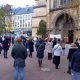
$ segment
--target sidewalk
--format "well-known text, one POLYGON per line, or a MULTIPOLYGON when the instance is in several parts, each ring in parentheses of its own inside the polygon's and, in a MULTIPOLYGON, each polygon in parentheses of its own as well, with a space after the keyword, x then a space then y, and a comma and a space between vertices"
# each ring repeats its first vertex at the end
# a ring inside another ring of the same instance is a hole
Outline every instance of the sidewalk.
MULTIPOLYGON (((71 80, 71 75, 67 74, 67 66, 68 60, 67 62, 66 56, 62 56, 61 59, 61 63, 59 68, 61 68, 57 70, 55 69, 53 63, 52 65, 52 60, 47 60, 47 52, 45 52, 45 56, 43 60, 43 68, 47 68, 51 70, 49 71, 42 71, 38 66, 36 55, 36 51, 35 53, 34 51, 33 56, 34 57, 30 58, 28 57, 26 60, 25 75, 25 80, 71 80)), ((8 55, 8 59, 4 59, 3 54, 4 53, 0 54, 0 65, 1 63, 0 68, 0 80, 13 80, 13 72, 14 68, 13 65, 13 61, 14 61, 11 56, 11 50, 10 48, 8 55)))

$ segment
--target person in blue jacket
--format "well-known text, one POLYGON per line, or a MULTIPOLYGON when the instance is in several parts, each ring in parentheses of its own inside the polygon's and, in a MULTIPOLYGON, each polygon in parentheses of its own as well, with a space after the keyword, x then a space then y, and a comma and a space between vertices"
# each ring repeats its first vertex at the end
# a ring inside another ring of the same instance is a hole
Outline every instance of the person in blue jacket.
POLYGON ((72 75, 72 80, 80 80, 80 46, 79 46, 77 51, 73 54, 71 63, 72 75))
POLYGON ((39 39, 36 44, 36 48, 38 61, 39 67, 42 67, 42 61, 44 57, 45 44, 43 39, 39 39))

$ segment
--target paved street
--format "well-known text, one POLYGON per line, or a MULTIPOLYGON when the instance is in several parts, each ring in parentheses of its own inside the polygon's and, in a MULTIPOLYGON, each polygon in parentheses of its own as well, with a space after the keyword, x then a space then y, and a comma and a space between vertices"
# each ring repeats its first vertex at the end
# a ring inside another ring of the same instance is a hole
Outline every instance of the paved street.
MULTIPOLYGON (((40 70, 40 68, 38 66, 36 57, 36 53, 34 51, 33 56, 34 57, 30 58, 28 57, 26 60, 25 75, 25 80, 71 80, 71 76, 68 74, 67 73, 67 66, 68 60, 67 62, 66 56, 62 56, 61 59, 61 63, 59 68, 61 68, 57 70, 53 67, 55 66, 53 65, 51 60, 47 60, 47 52, 45 52, 45 57, 43 61, 43 67, 48 68, 51 70, 49 71, 44 71, 40 70)), ((0 80, 13 80, 13 71, 14 69, 13 64, 13 60, 11 56, 11 47, 8 53, 8 59, 4 59, 3 55, 3 51, 1 55, 0 53, 0 80)))

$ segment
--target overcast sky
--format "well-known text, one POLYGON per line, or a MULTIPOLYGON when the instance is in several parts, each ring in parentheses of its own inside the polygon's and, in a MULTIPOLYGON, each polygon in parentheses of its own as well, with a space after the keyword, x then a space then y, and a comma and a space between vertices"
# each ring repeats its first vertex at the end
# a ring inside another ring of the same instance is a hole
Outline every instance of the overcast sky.
POLYGON ((10 4, 14 6, 15 7, 26 7, 24 6, 28 5, 32 6, 30 5, 35 5, 35 0, 0 0, 0 6, 2 3, 2 5, 6 4, 10 4))

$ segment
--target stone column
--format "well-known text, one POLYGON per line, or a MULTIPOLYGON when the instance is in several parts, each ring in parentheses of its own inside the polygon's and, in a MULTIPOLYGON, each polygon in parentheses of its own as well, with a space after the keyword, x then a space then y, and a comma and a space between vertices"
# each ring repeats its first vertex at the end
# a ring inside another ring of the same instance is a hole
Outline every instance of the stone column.
MULTIPOLYGON (((79 3, 78 14, 78 23, 80 29, 80 5, 79 3)), ((80 0, 79 0, 79 2, 80 4, 80 0)))
POLYGON ((51 0, 47 0, 47 6, 46 10, 47 18, 46 16, 47 20, 47 29, 51 28, 50 27, 50 15, 49 11, 50 13, 51 2, 50 4, 51 0))

